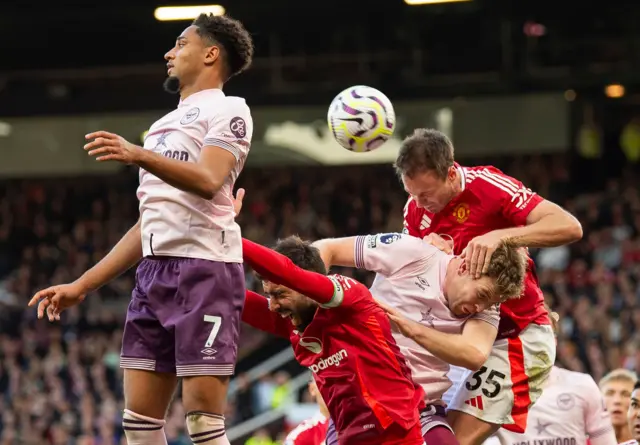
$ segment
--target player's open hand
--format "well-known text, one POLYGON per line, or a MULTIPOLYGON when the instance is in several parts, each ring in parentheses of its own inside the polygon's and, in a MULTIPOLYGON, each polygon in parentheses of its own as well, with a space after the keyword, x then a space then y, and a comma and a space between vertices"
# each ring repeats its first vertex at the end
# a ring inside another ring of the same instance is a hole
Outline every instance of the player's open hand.
POLYGON ((245 194, 245 189, 241 188, 240 188, 236 191, 236 195, 233 198, 233 204, 235 216, 239 215, 243 205, 243 201, 245 194))
POLYGON ((39 320, 44 318, 46 312, 49 321, 60 320, 60 315, 63 310, 78 304, 85 299, 85 291, 78 285, 74 283, 53 286, 38 292, 34 295, 28 304, 29 308, 38 304, 37 312, 39 320))
POLYGON ((412 338, 416 335, 417 331, 421 326, 417 323, 409 319, 404 316, 396 309, 382 302, 377 301, 377 303, 386 313, 391 322, 393 329, 408 338, 412 338))
POLYGON ((144 149, 129 142, 120 136, 104 131, 98 131, 86 135, 84 139, 91 140, 84 147, 90 156, 96 157, 96 160, 101 162, 108 161, 115 161, 127 164, 135 164, 139 158, 140 151, 144 149))
POLYGON ((448 254, 452 254, 454 245, 453 240, 450 236, 450 239, 446 239, 442 236, 434 233, 430 233, 422 239, 431 244, 435 247, 444 252, 448 254))
POLYGON ((502 235, 497 231, 493 231, 475 238, 470 241, 460 257, 464 259, 471 276, 475 278, 479 278, 488 272, 491 257, 502 241, 502 235))

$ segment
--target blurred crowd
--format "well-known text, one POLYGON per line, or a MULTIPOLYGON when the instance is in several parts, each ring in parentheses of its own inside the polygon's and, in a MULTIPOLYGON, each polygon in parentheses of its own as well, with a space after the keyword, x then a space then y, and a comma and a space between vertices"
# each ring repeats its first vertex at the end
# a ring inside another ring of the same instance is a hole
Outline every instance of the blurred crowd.
MULTIPOLYGON (((59 324, 36 320, 35 310, 25 308, 29 299, 39 288, 72 280, 105 255, 137 218, 136 172, 125 171, 116 176, 49 180, 9 180, 0 182, 0 402, 0 445, 26 444, 83 445, 112 445, 124 443, 121 436, 122 388, 118 360, 124 313, 133 284, 133 273, 125 274, 67 313, 59 324)), ((622 366, 640 372, 640 198, 637 175, 632 172, 604 180, 600 191, 591 191, 563 156, 473 161, 469 163, 493 162, 544 196, 571 210, 583 224, 584 240, 571 246, 534 251, 539 277, 548 302, 561 315, 558 361, 567 368, 591 373, 597 381, 607 370, 622 366)), ((405 195, 390 166, 352 166, 348 167, 246 170, 239 184, 248 191, 239 221, 247 238, 271 245, 278 237, 296 234, 309 239, 401 230, 405 195)), ((289 375, 281 371, 251 383, 241 374, 226 417, 233 425, 274 407, 292 402, 287 389, 289 375)), ((167 429, 171 445, 189 444, 183 425, 183 411, 178 398, 171 408, 167 429)), ((239 370, 243 372, 243 361, 258 347, 269 350, 271 340, 243 325, 239 370)), ((257 288, 254 276, 247 273, 247 286, 257 288)), ((370 275, 358 274, 358 278, 368 283, 370 275)))

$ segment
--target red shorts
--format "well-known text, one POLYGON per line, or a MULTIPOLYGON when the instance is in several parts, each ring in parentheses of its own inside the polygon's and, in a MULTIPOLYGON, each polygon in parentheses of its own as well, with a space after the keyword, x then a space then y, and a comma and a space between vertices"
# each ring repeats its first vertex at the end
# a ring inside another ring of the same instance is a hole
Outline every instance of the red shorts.
POLYGON ((396 424, 394 424, 387 429, 386 430, 379 445, 424 445, 424 440, 422 434, 420 421, 408 431, 403 429, 396 424))

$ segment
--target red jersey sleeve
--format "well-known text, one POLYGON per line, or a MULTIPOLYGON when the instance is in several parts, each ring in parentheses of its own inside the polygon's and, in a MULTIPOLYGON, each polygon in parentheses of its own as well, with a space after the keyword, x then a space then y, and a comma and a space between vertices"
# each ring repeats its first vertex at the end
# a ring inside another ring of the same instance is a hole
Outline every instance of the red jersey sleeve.
POLYGON ((418 213, 418 209, 416 204, 412 197, 409 197, 407 202, 404 208, 404 220, 403 222, 404 228, 403 232, 415 237, 421 238, 420 227, 420 219, 418 213))
POLYGON ((494 167, 484 167, 476 171, 476 176, 475 180, 480 182, 483 188, 486 192, 483 196, 484 199, 491 199, 497 210, 510 222, 515 226, 521 226, 526 225, 526 220, 531 211, 544 199, 527 187, 520 181, 503 173, 498 169, 494 167))
POLYGON ((274 283, 282 285, 294 290, 316 301, 326 308, 330 308, 340 306, 343 300, 343 289, 335 279, 321 274, 303 269, 297 266, 288 258, 278 253, 273 250, 252 242, 243 238, 243 256, 245 261, 260 275, 265 279, 274 283))
POLYGON ((292 326, 289 320, 281 317, 281 316, 270 311, 268 299, 254 292, 247 290, 246 292, 244 309, 242 315, 242 321, 257 329, 285 338, 289 338, 292 326))

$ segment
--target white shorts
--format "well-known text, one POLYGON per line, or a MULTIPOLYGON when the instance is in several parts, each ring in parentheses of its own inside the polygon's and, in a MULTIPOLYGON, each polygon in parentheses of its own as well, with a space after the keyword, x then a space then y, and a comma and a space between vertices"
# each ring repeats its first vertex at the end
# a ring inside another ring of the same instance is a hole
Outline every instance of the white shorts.
POLYGON ((497 340, 486 363, 476 372, 467 370, 450 404, 449 409, 463 412, 489 423, 501 425, 506 429, 518 433, 524 433, 527 423, 528 411, 539 397, 555 361, 556 351, 555 339, 551 326, 530 324, 515 338, 497 340))

